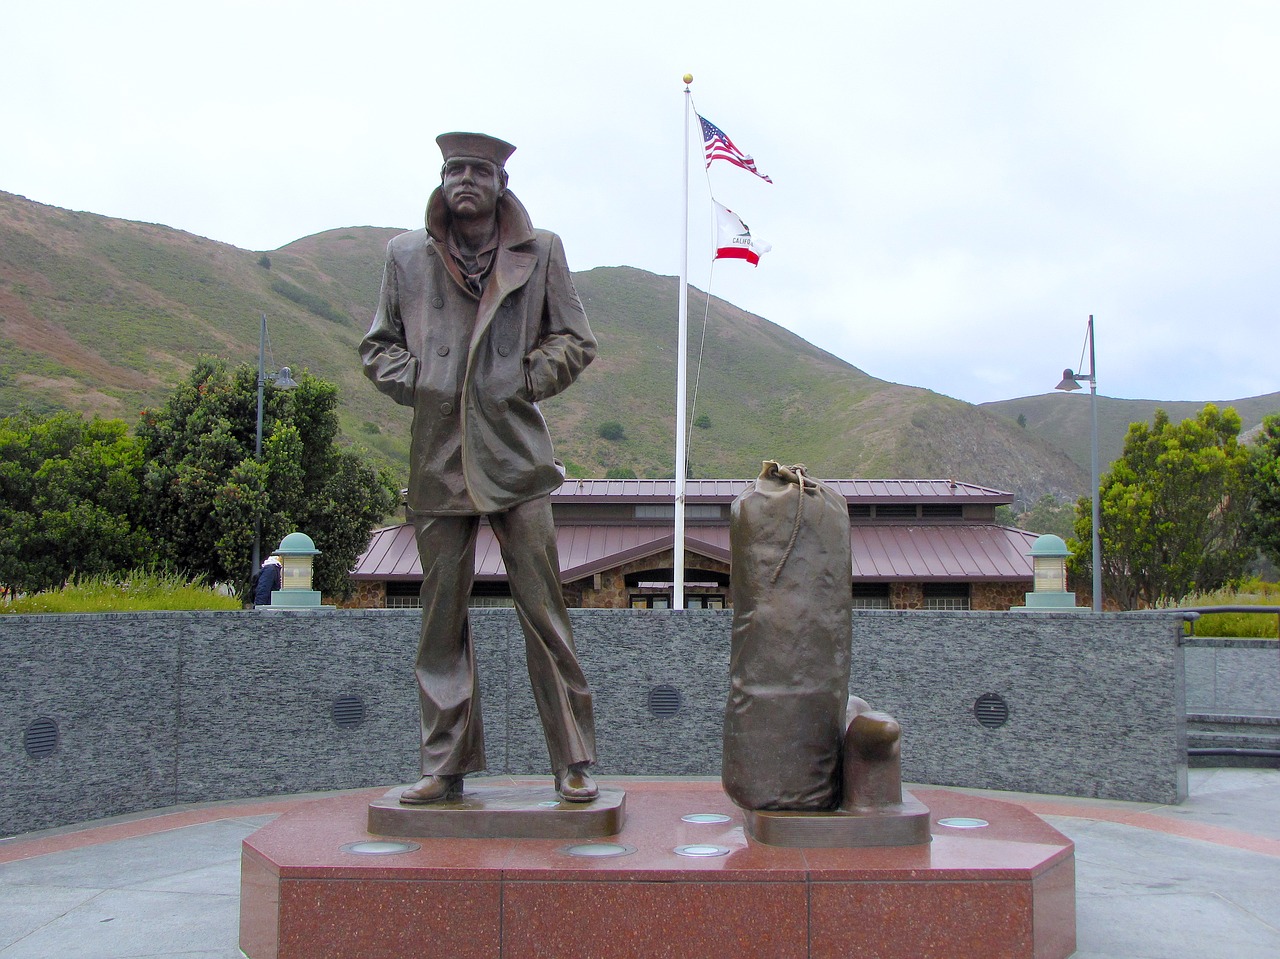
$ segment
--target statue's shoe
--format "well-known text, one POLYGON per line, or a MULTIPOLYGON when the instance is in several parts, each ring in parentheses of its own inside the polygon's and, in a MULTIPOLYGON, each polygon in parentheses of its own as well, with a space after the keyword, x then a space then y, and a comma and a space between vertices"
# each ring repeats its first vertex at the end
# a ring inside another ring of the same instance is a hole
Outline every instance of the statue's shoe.
POLYGON ((454 798, 463 792, 463 775, 430 775, 424 777, 415 785, 401 792, 399 799, 401 804, 418 805, 427 804, 454 798))
POLYGON ((561 799, 570 802, 590 802, 597 798, 599 791, 597 785, 584 764, 571 766, 565 774, 556 776, 556 790, 561 799))

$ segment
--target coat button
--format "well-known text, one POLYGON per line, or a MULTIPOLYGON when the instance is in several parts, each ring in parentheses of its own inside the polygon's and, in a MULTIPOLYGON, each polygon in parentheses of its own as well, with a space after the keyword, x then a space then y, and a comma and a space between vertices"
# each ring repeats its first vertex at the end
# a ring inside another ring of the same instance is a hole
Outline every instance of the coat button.
POLYGON ((442 357, 446 356, 450 353, 450 348, 446 345, 442 345, 437 348, 437 354, 442 357))
POLYGON ((442 297, 438 295, 432 298, 432 305, 437 309, 441 309, 444 305, 444 301, 442 297))
POLYGON ((447 401, 440 404, 440 411, 442 415, 449 416, 453 411, 453 405, 447 401))
POLYGON ((503 300, 501 304, 501 308, 509 310, 512 306, 512 302, 508 299, 509 300, 503 300))
POLYGON ((508 346, 502 345, 498 347, 497 351, 500 356, 504 357, 508 356, 510 351, 508 346))
POLYGON ((497 407, 496 407, 499 412, 506 412, 508 409, 508 403, 506 400, 502 400, 497 403, 497 407))
POLYGON ((429 256, 433 256, 437 255, 436 247, 430 245, 427 249, 427 253, 429 256))

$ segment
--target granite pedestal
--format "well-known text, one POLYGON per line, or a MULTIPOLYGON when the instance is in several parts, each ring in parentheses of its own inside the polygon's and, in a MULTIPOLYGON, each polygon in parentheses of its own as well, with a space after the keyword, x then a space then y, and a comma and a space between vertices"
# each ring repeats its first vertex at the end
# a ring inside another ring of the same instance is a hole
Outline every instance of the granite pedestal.
POLYGON ((368 805, 367 831, 374 836, 473 839, 584 839, 609 836, 620 832, 625 822, 625 792, 620 789, 601 788, 597 798, 589 803, 567 802, 559 797, 552 782, 542 785, 523 784, 481 785, 474 779, 465 783, 462 794, 449 800, 423 805, 405 805, 398 800, 405 786, 397 786, 368 805))
POLYGON ((807 959, 859 956, 895 959, 987 957, 1064 959, 1075 950, 1074 846, 1064 836, 1019 806, 947 790, 913 790, 932 813, 931 843, 879 848, 789 848, 764 845, 745 836, 742 814, 724 794, 718 781, 626 780, 627 814, 621 833, 603 840, 414 838, 409 852, 368 856, 343 849, 375 838, 367 830, 369 804, 384 794, 384 788, 316 801, 277 819, 245 840, 242 860, 241 947, 250 959, 396 959, 419 954, 517 959, 590 955, 596 959, 807 959), (574 845, 588 845, 596 855, 572 855, 574 845))

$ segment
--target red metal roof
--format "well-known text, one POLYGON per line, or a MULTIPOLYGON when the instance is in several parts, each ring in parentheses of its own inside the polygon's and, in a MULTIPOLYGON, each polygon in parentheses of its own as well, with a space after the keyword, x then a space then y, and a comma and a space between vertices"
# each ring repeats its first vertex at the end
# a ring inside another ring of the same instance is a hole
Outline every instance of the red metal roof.
MULTIPOLYGON (((857 525, 850 528, 854 578, 861 581, 1026 580, 1033 576, 1029 550, 1038 534, 994 525, 959 523, 955 524, 857 525)), ((673 532, 669 526, 564 524, 556 528, 562 580, 569 581, 657 553, 674 545, 673 532)), ((403 524, 374 531, 369 548, 358 558, 352 576, 359 580, 418 580, 423 575, 411 525, 403 524)), ((721 526, 691 526, 686 529, 686 549, 728 563, 730 556, 729 527, 721 526)), ((506 576, 499 548, 490 526, 482 523, 477 538, 475 576, 482 580, 500 580, 506 576)))
POLYGON ((866 581, 1024 580, 1032 578, 1033 572, 1029 551, 1038 534, 1001 526, 980 524, 914 525, 859 525, 851 528, 854 579, 866 581))
MULTIPOLYGON (((981 501, 1004 505, 1013 501, 1012 493, 946 479, 838 479, 822 481, 852 502, 867 503, 891 502, 912 503, 940 503, 962 501, 981 501)), ((554 502, 609 503, 671 502, 675 494, 675 481, 671 479, 632 479, 628 480, 570 479, 551 495, 554 502)), ((754 481, 739 479, 704 479, 686 481, 686 503, 729 503, 754 481)))
MULTIPOLYGON (((562 580, 569 581, 671 548, 675 540, 672 528, 664 526, 581 525, 568 524, 557 527, 557 542, 562 580)), ((360 580, 419 580, 422 572, 412 526, 402 524, 377 530, 373 533, 369 547, 357 560, 351 577, 360 580)), ((475 558, 475 577, 482 580, 504 579, 506 574, 496 536, 486 523, 478 531, 475 558)), ((729 531, 727 527, 686 527, 686 549, 725 562, 729 562, 729 531)))

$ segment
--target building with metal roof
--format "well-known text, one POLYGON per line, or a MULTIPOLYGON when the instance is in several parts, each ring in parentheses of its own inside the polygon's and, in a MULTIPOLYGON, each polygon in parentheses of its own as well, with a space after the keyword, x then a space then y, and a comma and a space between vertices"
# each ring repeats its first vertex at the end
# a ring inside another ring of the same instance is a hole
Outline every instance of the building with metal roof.
MULTIPOLYGON (((856 607, 897 609, 1005 609, 1020 604, 1032 586, 1033 572, 1029 552, 1037 534, 996 524, 995 508, 1012 502, 1013 494, 951 480, 824 480, 848 502, 852 553, 851 586, 856 607)), ((672 599, 674 480, 583 480, 569 480, 552 495, 563 587, 570 607, 668 608, 672 599)), ((730 560, 729 513, 731 504, 752 480, 689 480, 686 485, 686 606, 719 609, 729 605, 730 560)), ((352 573, 360 606, 416 606, 422 574, 412 526, 406 523, 376 530, 352 573)), ((477 540, 473 605, 510 605, 505 572, 496 538, 483 522, 477 540)))

